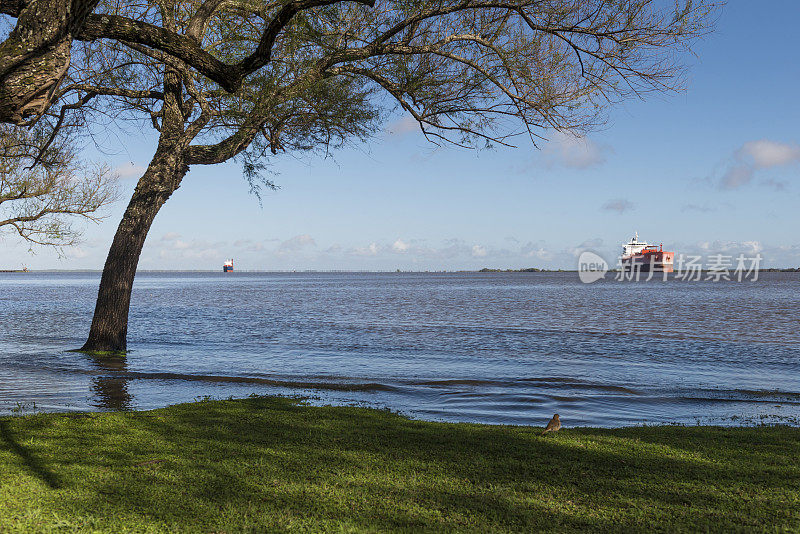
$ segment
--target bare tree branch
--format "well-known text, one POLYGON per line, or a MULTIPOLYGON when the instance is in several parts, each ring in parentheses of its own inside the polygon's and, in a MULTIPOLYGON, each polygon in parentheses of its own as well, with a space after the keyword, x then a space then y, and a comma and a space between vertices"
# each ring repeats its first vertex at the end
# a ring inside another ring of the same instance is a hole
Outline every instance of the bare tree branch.
POLYGON ((43 132, 24 132, 14 127, 5 126, 0 129, 0 231, 9 227, 23 239, 34 244, 61 247, 76 244, 81 233, 70 224, 75 217, 98 222, 103 217, 101 210, 116 199, 115 178, 107 167, 87 165, 79 161, 71 147, 53 134, 47 135, 43 132))

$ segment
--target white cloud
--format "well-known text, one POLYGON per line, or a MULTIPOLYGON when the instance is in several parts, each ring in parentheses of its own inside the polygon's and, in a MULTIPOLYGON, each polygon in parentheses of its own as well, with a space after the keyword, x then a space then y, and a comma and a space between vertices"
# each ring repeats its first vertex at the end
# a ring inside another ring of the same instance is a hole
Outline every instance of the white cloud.
POLYGON ((410 246, 410 244, 401 240, 402 239, 397 239, 392 245, 392 249, 397 252, 405 252, 409 250, 410 246))
MULTIPOLYGON (((159 244, 155 244, 153 248, 158 251, 157 256, 158 260, 155 265, 149 264, 148 268, 153 267, 162 268, 169 264, 170 266, 176 262, 191 260, 200 260, 205 267, 216 266, 216 260, 220 259, 220 250, 225 249, 226 253, 229 249, 228 243, 206 241, 193 239, 189 241, 182 240, 177 233, 168 233, 162 237, 159 244)), ((146 247, 145 252, 149 252, 149 247, 146 247)), ((152 261, 153 257, 148 257, 152 261)))
POLYGON ((359 256, 373 256, 377 255, 380 249, 379 245, 375 241, 364 247, 356 247, 350 251, 352 255, 359 256))
POLYGON ((70 248, 66 252, 66 256, 71 259, 77 259, 86 258, 89 254, 85 249, 79 246, 70 248))
MULTIPOLYGON (((435 242, 409 238, 371 241, 342 246, 338 244, 318 244, 306 234, 294 237, 279 244, 270 245, 264 240, 237 240, 236 244, 177 238, 169 241, 158 241, 149 247, 147 268, 174 268, 179 265, 186 265, 192 268, 217 269, 224 258, 233 257, 241 269, 328 269, 379 270, 412 269, 429 270, 478 269, 485 267, 512 268, 536 267, 550 269, 575 269, 577 255, 586 250, 598 253, 610 263, 616 262, 618 245, 615 241, 607 245, 601 238, 587 239, 577 245, 560 239, 556 246, 540 240, 513 244, 503 237, 498 237, 496 242, 477 243, 454 238, 435 242), (267 245, 261 249, 257 246, 263 243, 267 245), (284 250, 278 250, 285 243, 284 250)), ((800 266, 800 244, 775 247, 755 239, 747 238, 741 241, 716 241, 676 243, 664 243, 665 248, 686 255, 699 255, 706 259, 711 255, 722 254, 736 258, 740 253, 749 258, 761 253, 764 258, 763 266, 800 266)))
POLYGON ((575 247, 569 248, 564 251, 576 258, 580 256, 584 251, 597 252, 603 245, 603 240, 600 238, 592 238, 584 241, 580 244, 575 247))
POLYGON ((486 257, 488 253, 486 248, 483 246, 479 245, 475 245, 472 247, 472 251, 471 253, 473 257, 486 257))
POLYGON ((554 255, 552 251, 548 250, 543 242, 538 241, 536 242, 529 242, 521 247, 519 252, 523 257, 536 259, 545 261, 549 261, 553 259, 554 255))
POLYGON ((614 199, 608 201, 601 206, 601 209, 608 211, 614 211, 620 214, 633 210, 635 207, 634 203, 626 199, 620 198, 614 199))
POLYGON ((800 145, 794 144, 788 144, 762 139, 764 140, 751 141, 744 144, 736 153, 741 157, 748 157, 752 159, 754 165, 758 168, 766 168, 800 162, 800 145))
POLYGON ((385 131, 390 135, 395 135, 400 136, 420 130, 419 123, 411 115, 405 115, 386 126, 385 131))
POLYGON ((689 254, 699 252, 705 255, 711 254, 724 253, 728 255, 745 254, 755 255, 765 250, 765 248, 760 241, 716 241, 710 242, 697 242, 694 246, 690 245, 681 251, 689 254))
MULTIPOLYGON (((793 143, 784 143, 763 139, 745 143, 735 151, 731 158, 727 169, 719 180, 719 188, 729 190, 736 189, 750 183, 758 170, 767 169, 800 163, 800 145, 793 143)), ((779 190, 785 189, 785 183, 772 178, 761 182, 763 184, 779 190)))
POLYGON ((460 239, 452 238, 444 241, 444 246, 440 248, 431 248, 426 251, 427 255, 431 257, 452 259, 467 256, 471 254, 471 247, 461 240, 460 239))
POLYGON ((577 249, 581 250, 601 247, 603 244, 603 239, 598 237, 592 238, 584 241, 578 245, 577 249))
POLYGON ((744 248, 751 253, 758 253, 764 250, 763 245, 758 241, 745 241, 741 243, 744 248))
POLYGON ((239 239, 233 242, 233 248, 237 250, 238 252, 251 253, 264 251, 266 249, 265 244, 267 242, 279 241, 276 239, 268 239, 260 241, 254 241, 250 239, 239 239))
POLYGON ((277 251, 279 254, 284 253, 296 252, 306 248, 316 246, 315 240, 308 234, 304 234, 295 236, 281 243, 278 247, 277 251))
POLYGON ((568 167, 582 169, 602 164, 605 160, 605 152, 609 147, 603 147, 594 142, 587 137, 576 136, 569 133, 556 131, 543 149, 546 158, 551 162, 568 167))
POLYGON ((138 178, 142 176, 146 169, 144 166, 131 162, 127 164, 120 165, 114 168, 113 172, 123 179, 138 178))
POLYGON ((752 180, 754 172, 754 168, 747 164, 731 166, 723 175, 720 184, 723 189, 735 189, 747 184, 752 180))

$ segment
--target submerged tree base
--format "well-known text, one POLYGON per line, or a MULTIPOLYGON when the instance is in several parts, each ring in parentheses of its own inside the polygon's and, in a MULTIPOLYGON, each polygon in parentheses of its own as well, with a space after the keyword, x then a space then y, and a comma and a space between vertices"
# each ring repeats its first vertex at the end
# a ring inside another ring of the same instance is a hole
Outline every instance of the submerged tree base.
POLYGON ((292 530, 333 531, 457 530, 462 531, 792 531, 800 524, 800 429, 785 427, 735 428, 701 427, 651 427, 616 429, 567 429, 541 438, 539 428, 437 423, 408 420, 391 412, 347 407, 307 407, 283 398, 254 398, 235 401, 207 401, 146 412, 50 414, 0 418, 0 525, 12 531, 179 531, 183 532, 292 530))
POLYGON ((66 352, 74 352, 86 354, 98 358, 102 358, 104 359, 116 357, 125 357, 129 351, 125 350, 99 350, 89 349, 85 346, 77 349, 70 349, 66 352))

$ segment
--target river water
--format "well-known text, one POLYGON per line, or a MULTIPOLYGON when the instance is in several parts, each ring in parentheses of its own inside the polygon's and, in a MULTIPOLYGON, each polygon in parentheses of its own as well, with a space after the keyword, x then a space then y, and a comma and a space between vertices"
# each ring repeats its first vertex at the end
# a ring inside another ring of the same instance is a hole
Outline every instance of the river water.
POLYGON ((769 423, 800 424, 800 276, 796 273, 761 273, 757 281, 603 281, 581 284, 576 273, 138 273, 132 300, 127 358, 98 359, 68 350, 83 344, 91 319, 100 273, 0 273, 0 414, 48 411, 146 409, 207 397, 222 398, 262 394, 299 395, 316 404, 350 404, 390 408, 420 419, 542 425, 557 411, 566 426, 614 426, 667 423, 731 425, 769 423))

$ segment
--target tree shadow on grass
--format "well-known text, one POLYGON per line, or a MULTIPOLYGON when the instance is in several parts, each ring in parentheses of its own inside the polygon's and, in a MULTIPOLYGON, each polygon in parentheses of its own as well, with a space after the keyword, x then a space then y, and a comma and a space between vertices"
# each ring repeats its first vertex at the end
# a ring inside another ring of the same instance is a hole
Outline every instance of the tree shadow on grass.
MULTIPOLYGON (((764 521, 762 527, 789 525, 791 511, 782 510, 780 503, 797 496, 798 467, 790 462, 796 451, 790 439, 772 453, 780 469, 764 464, 743 439, 704 449, 700 431, 687 438, 677 429, 656 429, 647 432, 583 429, 542 437, 532 428, 422 423, 384 412, 352 408, 306 408, 285 399, 248 399, 240 401, 200 403, 173 407, 166 411, 115 414, 114 424, 98 434, 98 430, 79 432, 61 442, 67 449, 63 462, 90 469, 101 467, 115 473, 99 482, 85 482, 84 494, 69 506, 86 514, 137 518, 150 524, 173 528, 240 529, 285 525, 346 525, 367 530, 383 529, 450 528, 482 529, 488 525, 503 529, 617 530, 651 524, 659 518, 682 528, 754 525, 756 515, 764 521), (742 492, 759 497, 734 503, 731 496, 742 492), (91 460, 77 452, 89 447, 99 452, 91 460)), ((745 430, 738 437, 753 436, 745 430)))
POLYGON ((17 455, 27 470, 45 483, 52 489, 59 489, 62 485, 57 474, 53 471, 31 451, 20 444, 13 434, 8 421, 4 420, 0 420, 0 436, 7 447, 17 455))

